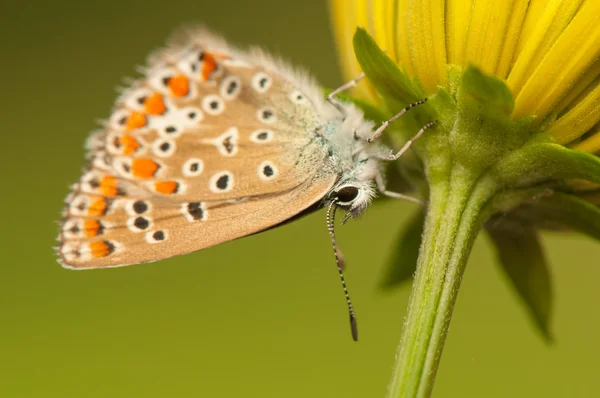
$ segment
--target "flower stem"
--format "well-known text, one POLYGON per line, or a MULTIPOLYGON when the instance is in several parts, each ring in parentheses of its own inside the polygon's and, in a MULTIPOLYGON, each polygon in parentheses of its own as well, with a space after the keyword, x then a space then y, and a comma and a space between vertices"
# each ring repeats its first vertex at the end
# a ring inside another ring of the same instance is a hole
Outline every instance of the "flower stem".
POLYGON ((463 272, 472 246, 482 221, 482 210, 495 191, 495 184, 490 179, 482 178, 462 167, 454 167, 443 181, 430 181, 430 198, 415 279, 409 303, 408 311, 396 357, 393 376, 388 392, 388 398, 407 397, 413 398, 430 396, 457 294, 463 272))

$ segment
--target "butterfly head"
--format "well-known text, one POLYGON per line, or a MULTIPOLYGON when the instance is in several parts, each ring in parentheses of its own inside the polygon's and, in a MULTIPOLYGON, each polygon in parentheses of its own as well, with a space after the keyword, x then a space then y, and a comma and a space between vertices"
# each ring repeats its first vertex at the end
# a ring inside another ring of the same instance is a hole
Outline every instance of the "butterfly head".
POLYGON ((335 205, 348 212, 344 220, 359 216, 364 211, 375 196, 374 180, 380 172, 380 161, 381 155, 386 149, 375 143, 368 143, 367 138, 373 133, 373 123, 364 119, 363 113, 351 104, 344 103, 345 117, 330 122, 333 131, 329 143, 333 149, 332 159, 339 174, 340 178, 327 196, 328 201, 335 201, 335 205))
POLYGON ((347 181, 340 184, 333 189, 329 196, 331 201, 335 201, 335 205, 349 212, 347 218, 350 218, 358 216, 366 209, 374 195, 373 189, 370 181, 365 182, 357 181, 347 181))

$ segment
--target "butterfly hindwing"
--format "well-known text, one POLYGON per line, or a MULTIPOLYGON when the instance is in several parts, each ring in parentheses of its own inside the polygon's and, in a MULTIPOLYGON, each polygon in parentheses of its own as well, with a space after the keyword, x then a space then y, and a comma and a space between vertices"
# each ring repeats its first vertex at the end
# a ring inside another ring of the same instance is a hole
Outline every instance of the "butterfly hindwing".
POLYGON ((288 71, 280 70, 273 61, 231 50, 222 42, 203 35, 195 35, 186 45, 155 54, 146 76, 121 95, 104 129, 89 139, 89 165, 67 200, 58 249, 63 265, 75 268, 93 268, 146 262, 190 252, 263 230, 283 222, 306 209, 324 197, 337 178, 328 165, 327 154, 314 132, 318 122, 313 102, 315 87, 288 71))
POLYGON ((63 224, 59 252, 63 264, 71 268, 83 269, 116 266, 153 261, 191 252, 264 230, 284 222, 314 203, 310 198, 325 196, 334 182, 321 179, 314 183, 304 183, 293 189, 274 195, 230 201, 176 203, 154 199, 115 199, 105 216, 69 216, 63 224))

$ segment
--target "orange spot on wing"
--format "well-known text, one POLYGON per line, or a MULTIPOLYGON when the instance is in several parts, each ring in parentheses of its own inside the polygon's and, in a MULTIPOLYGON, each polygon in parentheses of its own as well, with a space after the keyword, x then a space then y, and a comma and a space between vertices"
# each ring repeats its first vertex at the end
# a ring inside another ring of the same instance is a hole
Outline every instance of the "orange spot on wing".
POLYGON ((177 192, 179 185, 180 184, 174 181, 159 181, 154 184, 155 188, 156 191, 160 193, 167 194, 171 194, 177 192))
POLYGON ((123 153, 127 155, 128 155, 132 154, 138 150, 141 145, 140 144, 136 139, 131 136, 127 134, 125 134, 118 138, 119 144, 123 146, 123 153))
POLYGON ((204 81, 209 80, 210 77, 213 72, 217 69, 217 65, 216 61, 214 57, 211 53, 205 52, 204 51, 203 65, 201 73, 202 78, 204 81))
POLYGON ((134 111, 132 111, 126 122, 126 129, 128 130, 132 130, 143 127, 145 126, 147 122, 146 117, 143 113, 134 111))
POLYGON ((166 111, 166 107, 163 100, 162 96, 158 93, 154 93, 148 98, 144 101, 145 112, 149 114, 156 115, 161 115, 166 111))
POLYGON ((114 246, 110 242, 106 241, 96 241, 89 244, 89 248, 93 257, 98 258, 105 257, 112 253, 114 246))
POLYGON ((102 180, 99 185, 99 188, 104 196, 116 196, 118 193, 118 180, 115 176, 106 175, 102 180))
POLYGON ((102 232, 101 231, 102 226, 98 220, 85 220, 84 223, 84 232, 87 237, 93 237, 98 235, 102 232))
POLYGON ((95 199, 91 204, 88 209, 88 215, 91 216, 100 216, 104 215, 107 209, 108 205, 106 199, 102 197, 95 199))
POLYGON ((153 177, 159 168, 159 164, 150 159, 146 158, 138 158, 133 160, 131 168, 132 173, 135 177, 142 178, 149 178, 153 177))
POLYGON ((190 83, 188 79, 184 74, 180 74, 169 79, 168 85, 173 95, 177 97, 181 97, 187 95, 189 92, 190 87, 190 83))

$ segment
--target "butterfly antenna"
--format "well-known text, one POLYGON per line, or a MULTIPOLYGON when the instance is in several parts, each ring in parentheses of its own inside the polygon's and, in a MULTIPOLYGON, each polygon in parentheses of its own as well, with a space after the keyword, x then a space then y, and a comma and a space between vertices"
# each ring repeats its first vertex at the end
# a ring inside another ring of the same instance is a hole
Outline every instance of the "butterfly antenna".
POLYGON ((343 273, 344 263, 344 257, 337 245, 334 230, 335 213, 336 209, 335 205, 338 199, 335 199, 329 204, 326 215, 327 226, 334 252, 336 263, 347 303, 353 340, 358 342, 358 331, 356 318, 351 300, 348 291, 343 273))

